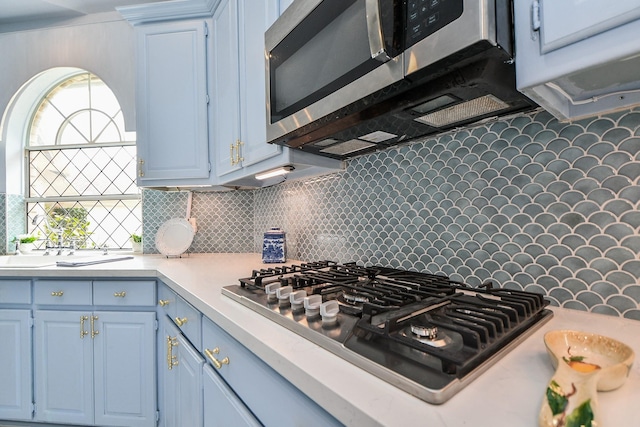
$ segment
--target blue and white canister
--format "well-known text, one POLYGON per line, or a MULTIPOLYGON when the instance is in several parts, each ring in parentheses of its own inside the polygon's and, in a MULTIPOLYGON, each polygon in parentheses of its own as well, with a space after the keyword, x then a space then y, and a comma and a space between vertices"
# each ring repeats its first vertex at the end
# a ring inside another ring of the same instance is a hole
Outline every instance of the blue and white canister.
POLYGON ((286 261, 285 232, 278 228, 271 228, 270 230, 264 233, 262 257, 263 263, 282 263, 286 261))

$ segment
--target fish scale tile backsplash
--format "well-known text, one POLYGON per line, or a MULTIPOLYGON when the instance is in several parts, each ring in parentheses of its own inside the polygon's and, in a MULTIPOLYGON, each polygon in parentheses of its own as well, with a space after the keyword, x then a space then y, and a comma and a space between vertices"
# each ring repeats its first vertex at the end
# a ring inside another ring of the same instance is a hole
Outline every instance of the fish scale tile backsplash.
MULTIPOLYGON (((197 219, 197 231, 189 252, 196 253, 227 252, 236 253, 253 252, 253 238, 254 234, 253 213, 253 191, 231 191, 220 193, 194 193, 191 208, 191 217, 197 219)), ((188 192, 169 192, 149 190, 143 190, 142 194, 143 206, 143 236, 155 236, 161 225, 166 221, 173 218, 185 218, 188 210, 188 192)), ((158 253, 155 244, 155 238, 143 238, 143 253, 158 253)))
MULTIPOLYGON (((537 111, 422 140, 412 144, 352 159, 344 172, 252 191, 241 190, 222 193, 193 193, 192 215, 198 219, 198 230, 190 252, 261 252, 263 233, 273 226, 286 231, 288 258, 304 260, 330 259, 339 262, 355 261, 367 265, 378 264, 434 273, 443 273, 476 286, 488 280, 505 287, 543 293, 553 305, 640 320, 640 107, 635 109, 570 123, 560 123, 545 111, 537 111)), ((153 237, 166 219, 186 216, 188 193, 143 190, 144 253, 157 253, 153 237)))
MULTIPOLYGON (((327 259, 344 262, 387 265, 434 273, 443 273, 476 286, 490 279, 504 287, 543 293, 553 305, 625 317, 640 320, 640 109, 569 123, 561 123, 545 112, 539 111, 424 140, 417 143, 353 159, 344 172, 299 182, 293 182, 253 191, 253 251, 260 252, 263 231, 275 226, 286 230, 288 258, 307 260, 327 259)), ((204 195, 213 204, 217 197, 241 197, 233 193, 218 196, 204 195)))

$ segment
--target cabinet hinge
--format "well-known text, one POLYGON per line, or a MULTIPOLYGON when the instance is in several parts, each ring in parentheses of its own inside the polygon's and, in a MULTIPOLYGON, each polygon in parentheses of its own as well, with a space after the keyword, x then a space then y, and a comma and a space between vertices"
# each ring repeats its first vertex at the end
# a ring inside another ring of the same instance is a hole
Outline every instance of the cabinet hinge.
POLYGON ((29 327, 32 328, 34 327, 34 319, 35 318, 31 317, 29 319, 29 327))
POLYGON ((154 330, 158 331, 157 330, 159 329, 159 325, 157 320, 155 320, 154 323, 154 330))
POLYGON ((210 173, 212 169, 211 164, 209 161, 208 166, 208 170, 210 173))
POLYGON ((205 37, 208 37, 209 33, 208 29, 208 25, 206 21, 205 20, 204 27, 204 31, 205 37))
POLYGON ((531 11, 531 25, 532 31, 537 31, 539 30, 541 25, 540 18, 540 7, 539 0, 534 0, 532 4, 531 11))
POLYGON ((32 412, 32 416, 35 418, 37 406, 36 406, 35 402, 32 402, 31 408, 32 412))
POLYGON ((155 419, 156 423, 158 423, 160 419, 160 417, 159 410, 156 411, 155 419))

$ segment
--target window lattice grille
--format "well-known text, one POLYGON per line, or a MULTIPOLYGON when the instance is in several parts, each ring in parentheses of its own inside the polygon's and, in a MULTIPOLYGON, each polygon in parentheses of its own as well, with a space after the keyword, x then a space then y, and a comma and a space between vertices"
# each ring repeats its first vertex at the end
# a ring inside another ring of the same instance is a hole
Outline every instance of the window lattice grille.
POLYGON ((114 147, 99 147, 66 149, 39 151, 30 151, 30 197, 66 197, 133 194, 137 194, 137 188, 135 184, 136 151, 134 146, 116 146, 114 147))
POLYGON ((36 248, 44 248, 48 243, 68 245, 72 243, 78 248, 108 247, 113 248, 130 248, 130 234, 142 234, 142 210, 140 193, 135 183, 136 165, 135 133, 125 131, 122 111, 113 93, 98 77, 86 72, 74 76, 57 85, 43 97, 32 118, 27 149, 28 170, 27 217, 30 232, 40 237, 36 248))

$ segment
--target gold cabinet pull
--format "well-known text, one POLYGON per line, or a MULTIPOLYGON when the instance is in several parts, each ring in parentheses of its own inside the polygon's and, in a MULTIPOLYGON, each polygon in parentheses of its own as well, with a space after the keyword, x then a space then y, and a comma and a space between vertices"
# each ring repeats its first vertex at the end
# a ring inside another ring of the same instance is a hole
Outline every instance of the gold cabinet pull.
POLYGON ((139 177, 144 177, 144 173, 143 169, 144 161, 141 157, 138 162, 139 166, 139 177))
POLYGON ((241 147, 244 143, 240 140, 238 139, 236 142, 236 159, 235 163, 238 164, 245 160, 243 159, 245 158, 241 157, 241 147))
POLYGON ((91 333, 91 337, 92 339, 96 337, 95 336, 99 334, 99 332, 96 328, 95 330, 95 323, 94 323, 98 318, 98 316, 96 316, 92 315, 90 319, 91 333))
POLYGON ((186 317, 180 318, 181 317, 176 317, 175 320, 176 324, 181 327, 182 326, 186 323, 187 323, 188 319, 186 317))
POLYGON ((88 336, 89 332, 84 330, 84 322, 90 318, 87 316, 80 316, 80 338, 83 339, 87 334, 88 336))
POLYGON ((217 347, 212 350, 206 349, 204 350, 205 354, 210 360, 216 369, 221 369, 222 365, 228 365, 229 363, 229 358, 227 357, 221 360, 219 360, 214 356, 218 354, 219 354, 219 348, 217 347))
POLYGON ((158 301, 159 305, 163 307, 169 304, 170 302, 170 300, 162 300, 162 299, 158 301))
POLYGON ((63 291, 52 291, 51 294, 51 296, 58 297, 62 297, 64 293, 63 291))
POLYGON ((230 151, 231 165, 234 166, 244 161, 244 159, 241 155, 241 147, 244 143, 240 140, 238 139, 235 143, 230 145, 230 151))
POLYGON ((175 337, 167 336, 167 362, 168 370, 172 370, 174 366, 178 366, 177 356, 173 356, 173 347, 178 345, 177 338, 178 337, 175 337))
POLYGON ((120 292, 116 292, 114 293, 114 297, 124 298, 126 295, 126 291, 122 291, 120 292))

